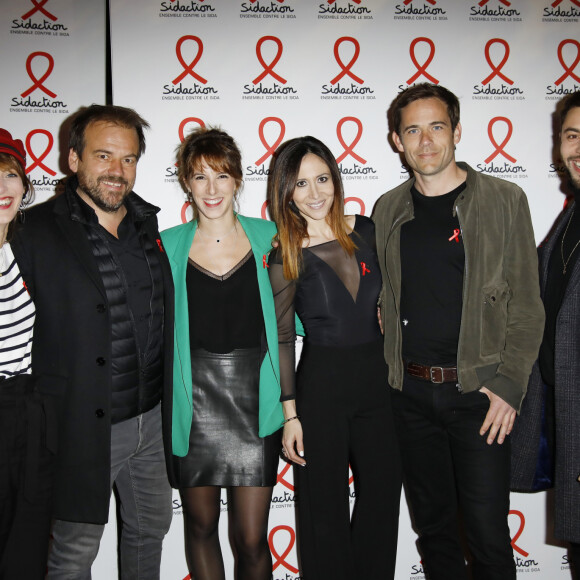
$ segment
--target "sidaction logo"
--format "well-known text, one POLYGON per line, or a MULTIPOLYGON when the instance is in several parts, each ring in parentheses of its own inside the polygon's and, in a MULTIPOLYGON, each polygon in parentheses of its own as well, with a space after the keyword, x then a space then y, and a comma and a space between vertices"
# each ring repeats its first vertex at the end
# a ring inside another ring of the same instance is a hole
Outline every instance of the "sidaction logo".
MULTIPOLYGON (((340 119, 337 124, 336 131, 338 140, 343 149, 341 154, 336 159, 341 174, 345 180, 377 180, 378 178, 376 169, 367 164, 367 160, 358 153, 355 149, 361 139, 363 132, 363 123, 356 117, 348 116, 340 119), (347 137, 342 133, 347 133, 347 137)), ((364 203, 360 213, 364 214, 364 203)))
MULTIPOLYGON (((11 34, 30 34, 46 36, 69 36, 68 29, 64 24, 58 22, 58 16, 54 13, 54 9, 47 5, 51 0, 29 0, 28 9, 24 8, 26 11, 18 18, 13 19, 11 23, 11 34)), ((20 9, 23 3, 18 3, 20 9)))
POLYGON ((580 15, 580 0, 555 0, 543 8, 543 22, 578 22, 580 15))
POLYGON ((334 57, 340 70, 330 81, 330 83, 322 85, 321 90, 321 99, 346 100, 357 100, 362 99, 371 100, 375 100, 374 90, 368 86, 364 86, 364 81, 356 72, 355 65, 359 57, 361 50, 360 43, 356 38, 344 36, 337 39, 333 47, 334 57), (343 57, 348 52, 350 55, 350 60, 345 64, 343 57), (341 49, 342 46, 348 47, 345 49, 341 49), (347 84, 349 80, 351 84, 347 84))
POLYGON ((258 127, 258 135, 264 150, 263 154, 255 161, 254 165, 247 165, 245 177, 246 181, 265 181, 269 173, 266 162, 273 154, 277 148, 283 141, 286 129, 284 121, 277 117, 267 117, 262 119, 258 127))
POLYGON ((514 81, 503 71, 504 67, 508 61, 510 53, 510 46, 506 40, 499 38, 493 38, 488 41, 485 46, 485 58, 491 70, 490 74, 482 80, 480 85, 475 85, 473 91, 474 99, 487 100, 523 100, 525 99, 523 90, 514 85, 514 81))
POLYGON ((258 41, 256 45, 256 54, 258 63, 262 66, 262 71, 252 81, 244 86, 242 99, 247 100, 282 100, 299 99, 297 90, 288 84, 287 79, 276 71, 275 67, 281 59, 283 51, 283 43, 278 37, 272 36, 263 36, 258 41), (263 50, 271 57, 267 63, 263 54, 263 50))
POLYGON ((57 99, 57 93, 53 90, 54 88, 50 81, 50 77, 55 67, 55 61, 53 57, 50 53, 42 51, 37 51, 28 55, 25 65, 27 74, 32 82, 19 96, 12 97, 10 107, 10 112, 42 112, 55 111, 61 113, 68 113, 67 104, 62 101, 57 99))
POLYGON ((51 152, 55 143, 54 137, 50 131, 43 129, 34 129, 27 134, 25 141, 25 145, 27 153, 27 157, 30 163, 26 168, 26 174, 30 174, 30 179, 36 191, 54 192, 55 187, 61 186, 61 177, 57 177, 57 172, 50 166, 46 160, 48 156, 51 152))
POLYGON ((555 100, 559 99, 564 95, 580 91, 580 42, 575 39, 565 39, 560 42, 557 48, 557 58, 561 66, 562 74, 555 80, 554 84, 546 86, 546 100, 555 100))
POLYGON ((404 0, 403 2, 396 5, 394 11, 394 20, 448 20, 447 11, 437 5, 437 0, 404 0))
POLYGON ((295 547, 296 541, 296 535, 295 531, 291 526, 285 525, 279 525, 272 528, 268 536, 268 542, 273 562, 272 571, 274 579, 299 578, 299 571, 297 563, 295 547), (293 575, 288 576, 287 572, 293 575))
POLYGON ((512 548, 516 554, 513 555, 518 572, 525 570, 528 572, 539 572, 540 570, 539 563, 532 558, 529 558, 529 553, 518 545, 517 542, 521 536, 525 528, 525 516, 520 510, 509 510, 509 516, 516 516, 518 523, 518 528, 512 538, 511 543, 512 548))
POLYGON ((483 164, 477 164, 476 168, 479 172, 490 174, 504 178, 527 178, 527 170, 521 165, 517 165, 517 160, 509 151, 508 145, 513 133, 513 126, 510 118, 498 116, 491 119, 488 125, 488 136, 492 149, 489 155, 485 159, 483 164), (497 134, 503 135, 500 143, 496 136, 497 134))
POLYGON ((477 4, 470 7, 469 18, 470 21, 502 21, 511 22, 522 21, 521 14, 516 8, 512 7, 513 2, 509 0, 480 0, 477 4))
POLYGON ((175 49, 177 60, 181 68, 180 72, 171 82, 163 86, 162 100, 219 100, 218 90, 208 84, 208 80, 201 75, 195 68, 200 61, 202 57, 204 49, 203 42, 199 37, 191 35, 185 35, 178 39, 175 49), (188 62, 183 54, 184 44, 187 46, 187 50, 189 55, 193 54, 193 58, 188 62), (195 52, 191 52, 192 47, 195 52))
POLYGON ((217 17, 214 6, 206 0, 166 0, 161 2, 159 12, 159 17, 217 17))
POLYGON ((365 6, 363 0, 325 0, 327 1, 319 4, 318 17, 320 19, 349 20, 369 20, 373 18, 372 11, 369 7, 365 6))
POLYGON ((251 0, 241 3, 240 12, 240 18, 289 19, 296 19, 294 7, 286 0, 267 1, 261 0, 251 0))

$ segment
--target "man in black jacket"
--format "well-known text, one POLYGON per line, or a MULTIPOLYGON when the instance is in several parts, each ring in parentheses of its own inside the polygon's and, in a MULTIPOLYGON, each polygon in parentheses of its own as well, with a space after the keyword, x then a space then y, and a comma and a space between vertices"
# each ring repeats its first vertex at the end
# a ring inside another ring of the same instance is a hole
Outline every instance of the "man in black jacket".
POLYGON ((145 148, 144 129, 149 126, 135 111, 121 107, 93 105, 80 111, 73 120, 69 144, 69 167, 76 174, 68 179, 64 195, 28 210, 24 226, 14 244, 24 279, 37 309, 32 357, 34 370, 38 375, 43 389, 60 397, 59 445, 56 476, 53 541, 49 558, 48 579, 85 579, 98 552, 99 542, 108 518, 111 489, 115 485, 119 499, 122 522, 120 561, 122 578, 159 579, 161 547, 172 516, 171 495, 164 458, 160 402, 163 395, 165 412, 171 400, 171 374, 173 315, 173 290, 169 266, 161 245, 156 216, 157 209, 132 192, 138 161, 145 148))

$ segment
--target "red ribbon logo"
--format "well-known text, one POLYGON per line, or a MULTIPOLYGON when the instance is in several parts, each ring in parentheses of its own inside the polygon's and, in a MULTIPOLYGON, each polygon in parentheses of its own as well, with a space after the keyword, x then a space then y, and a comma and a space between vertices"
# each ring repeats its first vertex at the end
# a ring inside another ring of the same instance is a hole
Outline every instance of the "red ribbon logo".
POLYGON ((556 80, 555 85, 558 86, 569 76, 580 83, 580 76, 579 76, 573 72, 575 68, 580 62, 580 42, 573 39, 565 39, 559 44, 557 52, 558 59, 565 72, 561 77, 556 80), (575 60, 569 68, 566 64, 563 57, 563 48, 568 44, 575 46, 577 50, 575 60))
POLYGON ((335 160, 339 163, 345 159, 347 155, 349 155, 363 164, 366 164, 366 160, 354 152, 354 148, 358 143, 362 135, 363 129, 362 121, 355 117, 345 117, 340 119, 337 125, 337 136, 340 143, 344 149, 343 153, 335 160), (342 128, 345 122, 354 122, 357 127, 357 133, 350 145, 347 145, 342 135, 342 128))
POLYGON ((182 206, 180 214, 181 220, 183 224, 187 223, 189 221, 187 213, 189 208, 191 204, 189 202, 185 202, 182 206))
MULTIPOLYGON (((434 5, 436 4, 436 0, 424 0, 427 2, 432 5, 434 5)), ((404 0, 403 4, 406 5, 410 4, 413 1, 411 0, 404 0)))
POLYGON ((32 86, 21 94, 22 97, 26 97, 38 88, 50 97, 55 98, 57 94, 49 90, 42 84, 51 74, 54 68, 54 59, 49 53, 38 51, 39 52, 34 52, 29 55, 26 61, 26 71, 30 78, 34 82, 32 86), (47 59, 48 63, 47 69, 41 78, 37 78, 32 71, 32 61, 39 56, 47 59))
MULTIPOLYGON (((327 2, 330 6, 331 5, 337 0, 327 0, 327 2)), ((352 2, 356 4, 360 4, 361 2, 361 0, 351 0, 352 2)), ((280 0, 279 0, 277 1, 282 1, 280 0)))
MULTIPOLYGON (((555 0, 551 5, 552 7, 556 7, 564 1, 562 0, 555 0)), ((571 0, 572 3, 580 7, 580 0, 571 0)))
POLYGON ((523 532, 525 525, 525 519, 524 515, 521 511, 515 510, 510 510, 508 515, 516 515, 520 521, 520 525, 518 530, 512 539, 511 542, 512 549, 519 553, 525 558, 530 554, 515 544, 523 532))
MULTIPOLYGON (((498 1, 508 7, 512 4, 507 0, 500 0, 498 1)), ((489 2, 489 0, 480 0, 479 5, 480 7, 483 6, 489 2)))
POLYGON ((184 70, 180 75, 175 78, 172 82, 175 85, 185 78, 188 74, 201 83, 206 84, 207 80, 195 72, 194 68, 201 58, 203 51, 203 44, 200 38, 192 35, 186 35, 179 39, 176 45, 176 55, 184 70), (198 50, 192 62, 188 65, 183 58, 181 50, 184 42, 188 41, 189 39, 197 44, 198 50))
POLYGON ((411 42, 410 49, 410 56, 413 63, 417 69, 417 72, 406 81, 409 86, 422 75, 434 84, 439 84, 438 80, 427 72, 427 68, 434 58, 435 52, 435 45, 433 41, 426 37, 418 37, 411 42), (418 43, 425 43, 429 46, 430 52, 422 66, 418 62, 415 55, 415 48, 418 43))
POLYGON ((509 58, 510 50, 509 44, 504 40, 499 38, 490 39, 486 44, 485 49, 485 57, 493 72, 481 82, 484 85, 488 84, 495 76, 498 76, 510 85, 512 85, 513 81, 502 73, 501 70, 509 58), (495 66, 491 59, 490 52, 490 47, 495 44, 501 44, 504 48, 504 55, 499 65, 495 66))
POLYGON ((268 220, 267 209, 269 205, 269 200, 267 200, 262 204, 261 211, 261 218, 265 220, 268 220))
MULTIPOLYGON (((178 135, 181 143, 185 140, 184 130, 185 126, 190 123, 197 123, 199 127, 205 128, 205 124, 202 119, 194 117, 189 117, 182 120, 178 128, 178 135)), ((175 161, 176 168, 179 164, 175 161)))
POLYGON ((28 133, 25 143, 29 156, 33 162, 26 170, 27 174, 36 167, 38 167, 42 169, 52 176, 56 176, 56 172, 52 170, 41 162, 49 155, 54 143, 54 139, 52 135, 49 131, 42 129, 37 129, 28 133), (38 158, 32 150, 31 145, 32 136, 39 134, 46 135, 48 142, 47 146, 42 154, 38 158))
POLYGON ((360 53, 360 44, 354 37, 341 37, 334 43, 334 56, 337 62, 342 69, 340 73, 329 82, 333 85, 335 84, 346 75, 359 84, 363 84, 364 80, 351 72, 351 68, 358 58, 360 53), (344 65, 340 57, 339 50, 340 45, 346 42, 353 44, 354 48, 354 53, 351 59, 347 65, 344 65))
POLYGON ((288 489, 293 492, 294 490, 294 485, 284 478, 286 474, 291 468, 291 463, 284 463, 282 470, 278 474, 276 484, 280 483, 288 489))
POLYGON ((500 152, 505 158, 513 163, 517 161, 516 159, 504 151, 504 147, 509 141, 512 135, 513 129, 511 121, 506 117, 496 117, 491 119, 488 125, 488 135, 492 145, 497 149, 488 157, 484 161, 486 164, 493 160, 500 152), (507 126, 507 132, 505 137, 501 144, 498 145, 493 135, 493 126, 498 122, 504 122, 507 126))
POLYGON ((366 274, 371 272, 371 270, 367 268, 366 263, 363 261, 360 262, 361 266, 362 276, 364 277, 366 274))
POLYGON ((30 18, 34 14, 38 11, 45 15, 48 18, 53 21, 57 21, 57 17, 52 14, 42 7, 47 4, 49 0, 41 0, 38 2, 35 0, 31 0, 34 7, 28 12, 22 16, 22 20, 26 20, 30 18))
POLYGON ((270 75, 281 83, 286 84, 287 80, 277 74, 273 69, 280 59, 282 55, 283 47, 281 40, 274 36, 264 36, 257 41, 256 48, 256 54, 258 59, 264 70, 260 75, 255 78, 252 82, 256 85, 268 75, 270 75), (275 43, 277 47, 277 53, 268 65, 264 60, 261 52, 262 46, 267 40, 275 43))
POLYGON ((448 240, 448 241, 452 241, 455 240, 458 244, 459 242, 460 229, 454 229, 453 237, 452 235, 448 240))
POLYGON ((357 197, 346 197, 344 200, 344 205, 345 205, 350 202, 353 202, 358 203, 360 209, 359 214, 361 215, 365 215, 365 205, 362 199, 361 199, 357 197))
POLYGON ((349 477, 348 482, 349 486, 352 485, 352 484, 354 480, 354 476, 352 472, 352 469, 349 463, 349 477))
POLYGON ((285 559, 291 551, 294 546, 296 539, 295 531, 289 526, 285 525, 281 525, 273 528, 268 535, 268 539, 270 550, 276 561, 273 563, 272 571, 274 571, 277 567, 281 565, 294 574, 298 574, 300 570, 288 563, 285 559), (274 536, 280 531, 284 531, 289 533, 290 537, 287 546, 280 556, 274 546, 274 536))
POLYGON ((258 166, 263 164, 265 160, 273 154, 278 146, 283 140, 285 133, 285 125, 281 118, 275 117, 267 117, 260 122, 259 129, 259 137, 267 152, 254 163, 258 166), (280 129, 278 137, 272 146, 269 145, 265 138, 264 131, 266 125, 271 122, 277 123, 280 129))

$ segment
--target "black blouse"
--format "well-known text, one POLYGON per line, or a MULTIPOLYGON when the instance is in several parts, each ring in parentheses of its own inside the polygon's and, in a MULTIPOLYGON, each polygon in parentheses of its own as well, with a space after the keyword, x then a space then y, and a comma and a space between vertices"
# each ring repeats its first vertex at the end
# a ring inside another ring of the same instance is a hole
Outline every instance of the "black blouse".
POLYGON ((295 312, 299 316, 304 326, 307 341, 312 344, 345 348, 370 342, 381 338, 377 317, 377 302, 382 282, 376 251, 374 224, 369 218, 357 214, 353 232, 349 235, 357 247, 353 255, 349 256, 336 240, 303 249, 303 270, 297 280, 289 281, 284 278, 280 252, 276 249, 270 254, 269 273, 273 291, 278 323, 282 400, 292 399, 295 395, 295 312))
POLYGON ((201 267, 190 259, 186 274, 191 349, 201 348, 214 353, 228 353, 238 348, 247 348, 260 347, 263 327, 263 317, 255 262, 251 249, 246 256, 226 274, 219 276, 201 267))

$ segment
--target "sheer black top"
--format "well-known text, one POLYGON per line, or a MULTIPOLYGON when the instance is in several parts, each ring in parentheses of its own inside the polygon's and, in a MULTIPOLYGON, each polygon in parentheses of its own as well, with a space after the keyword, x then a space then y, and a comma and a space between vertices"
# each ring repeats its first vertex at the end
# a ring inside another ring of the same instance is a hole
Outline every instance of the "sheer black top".
POLYGON ((336 240, 303 249, 303 270, 297 280, 289 281, 284 278, 280 252, 275 250, 270 254, 269 273, 273 291, 278 325, 282 400, 292 399, 295 395, 295 312, 299 316, 304 326, 307 342, 316 345, 344 348, 373 341, 381 338, 377 317, 377 302, 382 282, 376 251, 374 224, 369 218, 357 214, 354 228, 350 236, 357 248, 353 256, 349 256, 336 240))

